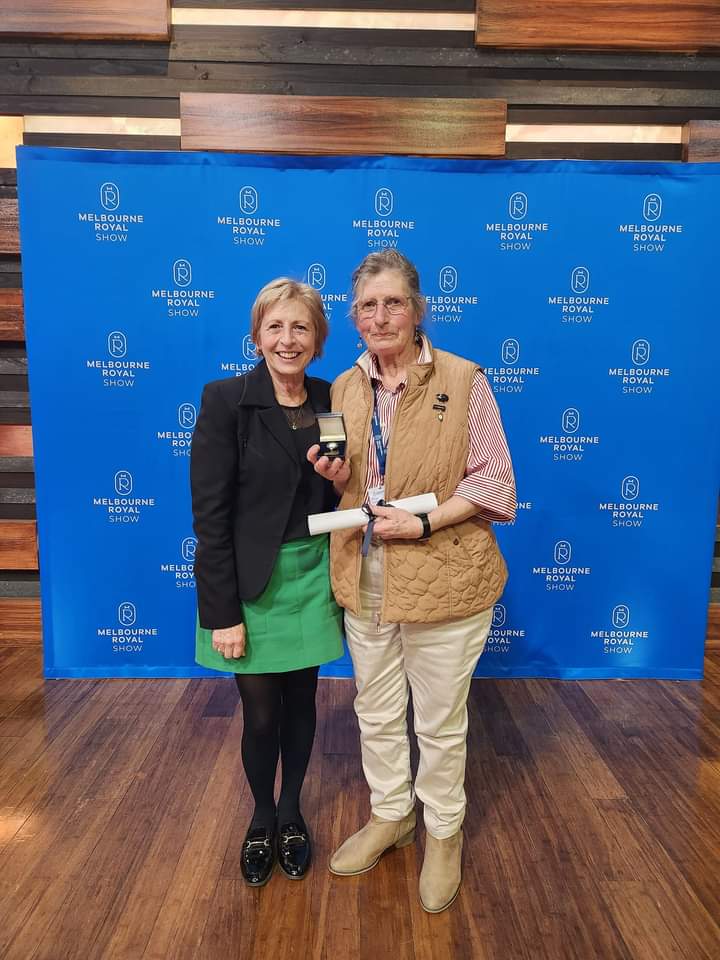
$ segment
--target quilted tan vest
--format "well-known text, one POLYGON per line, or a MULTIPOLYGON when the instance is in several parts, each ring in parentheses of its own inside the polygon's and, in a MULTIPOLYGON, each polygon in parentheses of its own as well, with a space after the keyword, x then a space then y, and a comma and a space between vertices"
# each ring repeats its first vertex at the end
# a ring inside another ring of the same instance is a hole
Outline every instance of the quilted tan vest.
MULTIPOLYGON (((384 585, 381 621, 386 623, 405 622, 428 623, 467 617, 491 607, 502 593, 508 574, 489 522, 475 517, 434 532, 428 541, 387 541, 384 546, 384 585)), ((440 504, 450 498, 464 475, 468 450, 467 411, 473 376, 478 366, 452 354, 434 348, 432 363, 412 365, 391 428, 385 483, 385 500, 434 492, 440 504), (434 408, 437 393, 448 395, 442 419, 434 408)), ((331 391, 331 409, 344 412, 352 476, 340 504, 341 509, 361 506, 366 483, 373 402, 373 393, 367 374, 357 365, 337 379, 331 391)), ((331 539, 331 571, 334 593, 339 604, 357 615, 360 609, 359 589, 362 533, 359 529, 333 532, 331 539)))

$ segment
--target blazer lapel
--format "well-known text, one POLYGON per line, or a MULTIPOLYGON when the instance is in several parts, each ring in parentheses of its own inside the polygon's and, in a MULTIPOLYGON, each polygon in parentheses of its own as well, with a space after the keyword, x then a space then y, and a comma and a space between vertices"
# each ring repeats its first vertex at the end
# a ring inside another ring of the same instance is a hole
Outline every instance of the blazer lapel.
POLYGON ((277 441, 291 458, 294 462, 299 463, 297 451, 291 437, 287 420, 283 412, 276 403, 274 406, 259 410, 258 415, 260 420, 268 431, 277 441))
POLYGON ((239 404, 240 406, 256 408, 258 417, 263 425, 295 463, 299 462, 297 452, 291 437, 285 415, 277 403, 274 393, 270 376, 264 361, 260 361, 252 371, 246 375, 246 388, 239 404))

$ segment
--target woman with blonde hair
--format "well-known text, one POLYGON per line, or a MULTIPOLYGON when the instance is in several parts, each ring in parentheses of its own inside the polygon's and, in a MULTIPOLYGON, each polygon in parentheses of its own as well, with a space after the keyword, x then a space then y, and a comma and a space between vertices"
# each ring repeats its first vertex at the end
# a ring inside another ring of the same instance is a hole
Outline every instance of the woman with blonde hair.
POLYGON ((305 454, 319 438, 315 414, 329 411, 329 383, 305 375, 307 365, 321 353, 329 330, 319 293, 307 285, 281 277, 264 286, 256 298, 251 315, 251 335, 261 361, 243 377, 214 381, 205 387, 191 450, 191 478, 194 526, 198 541, 195 564, 198 601, 197 662, 212 669, 234 672, 243 707, 242 761, 256 806, 242 847, 241 868, 245 881, 257 887, 269 880, 276 860, 289 879, 302 879, 311 863, 310 833, 300 810, 300 794, 314 739, 316 689, 319 665, 342 655, 341 614, 334 601, 329 582, 327 537, 309 537, 307 515, 332 509, 337 500, 330 483, 315 472, 305 454), (282 784, 277 804, 273 794, 278 758, 282 760, 282 784))

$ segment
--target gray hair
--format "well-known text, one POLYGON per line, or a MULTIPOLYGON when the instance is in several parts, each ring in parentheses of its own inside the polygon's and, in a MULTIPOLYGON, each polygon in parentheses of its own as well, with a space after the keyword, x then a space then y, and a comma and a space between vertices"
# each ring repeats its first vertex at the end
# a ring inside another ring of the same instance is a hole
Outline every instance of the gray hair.
POLYGON ((352 289, 353 301, 351 307, 351 315, 355 319, 357 308, 359 287, 364 281, 385 271, 394 271, 399 273, 404 280, 409 291, 409 298, 414 308, 419 326, 426 312, 426 301, 420 290, 419 275, 417 269, 411 261, 401 253, 393 248, 368 254, 355 270, 352 275, 352 289))

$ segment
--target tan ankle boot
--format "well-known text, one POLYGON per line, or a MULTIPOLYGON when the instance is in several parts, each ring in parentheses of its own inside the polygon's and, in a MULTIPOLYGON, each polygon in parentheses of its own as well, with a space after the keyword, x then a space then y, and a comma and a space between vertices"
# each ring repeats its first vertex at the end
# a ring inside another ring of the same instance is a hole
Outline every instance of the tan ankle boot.
POLYGON ((458 830, 456 834, 446 839, 437 839, 426 833, 425 855, 419 882, 419 890, 421 905, 428 913, 439 913, 451 905, 459 892, 461 881, 462 832, 458 830))
POLYGON ((368 871, 376 865, 384 851, 392 847, 400 848, 413 842, 415 838, 415 829, 416 819, 414 809, 408 816, 399 821, 388 821, 373 815, 361 830, 349 837, 339 848, 331 858, 329 868, 333 874, 348 876, 355 875, 368 871))

